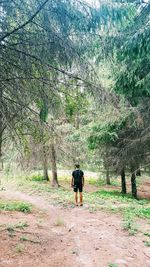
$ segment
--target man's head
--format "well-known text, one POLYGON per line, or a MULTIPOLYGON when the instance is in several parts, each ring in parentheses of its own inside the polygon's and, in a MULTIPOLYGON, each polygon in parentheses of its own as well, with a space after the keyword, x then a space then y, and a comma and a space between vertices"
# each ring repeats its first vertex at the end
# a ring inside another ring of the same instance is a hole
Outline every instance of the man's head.
POLYGON ((75 168, 78 169, 80 168, 80 164, 79 163, 75 163, 75 168))

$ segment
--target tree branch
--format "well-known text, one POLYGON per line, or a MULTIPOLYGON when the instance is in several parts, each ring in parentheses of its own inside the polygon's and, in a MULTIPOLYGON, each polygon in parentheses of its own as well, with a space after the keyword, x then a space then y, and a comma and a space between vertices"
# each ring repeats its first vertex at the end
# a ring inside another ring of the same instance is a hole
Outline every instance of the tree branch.
POLYGON ((16 28, 10 32, 9 32, 0 39, 0 43, 1 42, 6 38, 13 34, 19 30, 23 28, 28 24, 32 22, 32 21, 43 8, 49 0, 45 0, 43 4, 41 4, 37 11, 25 22, 21 25, 20 25, 16 28))

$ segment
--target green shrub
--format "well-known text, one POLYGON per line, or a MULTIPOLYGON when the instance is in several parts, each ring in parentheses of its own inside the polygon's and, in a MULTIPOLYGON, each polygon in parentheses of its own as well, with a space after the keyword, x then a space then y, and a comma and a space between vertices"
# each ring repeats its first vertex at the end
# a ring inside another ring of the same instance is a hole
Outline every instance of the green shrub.
POLYGON ((45 181, 43 177, 44 176, 42 176, 39 174, 34 174, 34 175, 27 177, 26 176, 26 180, 38 182, 42 182, 45 181))
POLYGON ((24 202, 16 201, 0 201, 0 210, 11 211, 20 211, 26 213, 31 212, 32 208, 30 204, 24 202))
POLYGON ((28 222, 19 222, 19 223, 15 225, 15 228, 21 229, 25 229, 23 228, 30 226, 26 223, 28 222))

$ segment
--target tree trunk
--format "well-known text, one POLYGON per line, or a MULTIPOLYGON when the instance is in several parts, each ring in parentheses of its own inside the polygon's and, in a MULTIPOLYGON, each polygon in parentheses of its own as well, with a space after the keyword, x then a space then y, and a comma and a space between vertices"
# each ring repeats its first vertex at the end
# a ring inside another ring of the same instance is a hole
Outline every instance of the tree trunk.
POLYGON ((135 167, 133 166, 131 166, 131 182, 132 196, 137 199, 137 193, 136 180, 135 167))
POLYGON ((106 184, 109 185, 111 184, 110 180, 109 169, 108 154, 109 156, 108 150, 109 152, 109 148, 110 147, 106 146, 106 150, 104 160, 104 167, 106 171, 106 184))
POLYGON ((2 153, 2 134, 0 131, 0 171, 3 170, 3 166, 2 153))
POLYGON ((121 171, 121 185, 122 189, 121 193, 124 194, 126 194, 127 193, 126 188, 126 180, 125 175, 125 171, 124 167, 121 171))
POLYGON ((47 151, 46 147, 44 144, 43 146, 43 176, 44 180, 49 181, 48 170, 47 153, 46 154, 47 151))
POLYGON ((0 113, 0 170, 2 170, 2 129, 1 116, 1 111, 0 113))
POLYGON ((104 167, 106 171, 106 184, 109 185, 111 184, 110 179, 109 171, 109 167, 107 163, 107 159, 108 158, 104 159, 104 167))
MULTIPOLYGON (((2 113, 0 109, 0 169, 1 171, 3 168, 2 153, 2 138, 4 129, 3 124, 3 122, 2 113)), ((0 108, 1 108, 2 93, 2 89, 0 89, 0 108)))
POLYGON ((59 187, 57 175, 57 170, 56 157, 56 153, 55 149, 54 144, 51 144, 51 159, 52 173, 52 182, 51 182, 53 187, 59 187))
POLYGON ((107 165, 106 172, 106 184, 109 185, 111 184, 110 180, 109 169, 107 165))

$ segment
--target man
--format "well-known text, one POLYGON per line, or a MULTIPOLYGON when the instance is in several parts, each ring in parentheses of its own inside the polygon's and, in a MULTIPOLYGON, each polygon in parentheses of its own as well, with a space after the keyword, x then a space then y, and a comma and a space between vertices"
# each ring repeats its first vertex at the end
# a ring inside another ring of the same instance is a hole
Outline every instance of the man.
POLYGON ((75 205, 78 206, 78 192, 79 190, 80 198, 80 206, 83 206, 83 198, 82 194, 84 183, 84 174, 82 170, 80 170, 80 166, 77 162, 75 165, 75 169, 72 173, 72 177, 71 186, 72 187, 74 188, 75 196, 75 205))

